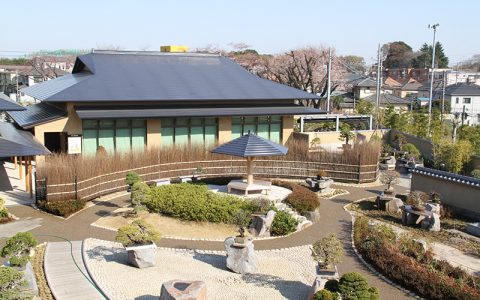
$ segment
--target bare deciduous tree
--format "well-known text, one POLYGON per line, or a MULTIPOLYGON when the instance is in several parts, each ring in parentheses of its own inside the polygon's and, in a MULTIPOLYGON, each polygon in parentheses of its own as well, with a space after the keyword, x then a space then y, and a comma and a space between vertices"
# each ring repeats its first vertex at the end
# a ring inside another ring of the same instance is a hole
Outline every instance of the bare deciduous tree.
POLYGON ((386 171, 380 175, 380 180, 382 183, 387 185, 387 189, 390 190, 392 185, 398 183, 400 177, 398 172, 394 171, 386 171))

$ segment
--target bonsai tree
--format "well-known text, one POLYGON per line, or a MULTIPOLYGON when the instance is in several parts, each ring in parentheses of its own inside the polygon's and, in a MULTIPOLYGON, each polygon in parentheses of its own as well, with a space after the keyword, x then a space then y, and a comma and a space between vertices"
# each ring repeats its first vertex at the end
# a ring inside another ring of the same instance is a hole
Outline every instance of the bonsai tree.
POLYGON ((19 232, 12 237, 7 240, 6 245, 2 248, 1 253, 1 257, 8 257, 11 265, 21 267, 25 266, 28 261, 29 256, 31 249, 37 245, 37 241, 30 232, 19 232))
POLYGON ((330 234, 329 236, 325 237, 318 241, 313 244, 312 251, 312 256, 315 261, 322 265, 326 266, 336 264, 341 262, 341 259, 344 253, 342 244, 335 234, 330 234))
POLYGON ((350 125, 346 123, 341 123, 340 128, 340 138, 338 138, 342 141, 345 141, 345 145, 349 145, 349 141, 356 135, 350 130, 352 130, 350 125))
POLYGON ((252 204, 255 208, 257 213, 265 214, 271 209, 272 205, 271 201, 268 199, 264 197, 259 197, 261 198, 256 198, 252 200, 252 204))
POLYGON ((7 219, 9 218, 9 214, 7 209, 4 205, 5 201, 4 199, 0 197, 0 220, 7 218, 7 219))
POLYGON ((315 137, 315 139, 314 137, 310 143, 310 148, 316 148, 321 142, 320 138, 319 137, 315 137))
POLYGON ((387 190, 391 190, 393 185, 399 182, 399 177, 400 177, 398 172, 394 171, 384 171, 380 176, 380 182, 387 185, 387 190))
POLYGON ((134 183, 131 189, 131 199, 135 214, 137 214, 141 211, 145 210, 146 208, 146 204, 150 201, 151 197, 151 191, 149 186, 145 183, 141 181, 139 182, 134 183))
POLYGON ((326 177, 327 173, 323 170, 319 170, 317 173, 317 180, 325 179, 323 178, 326 177))
POLYGON ((407 204, 411 205, 417 208, 422 208, 427 197, 427 196, 424 192, 420 191, 411 191, 407 198, 407 204))
POLYGON ((129 187, 130 188, 136 183, 142 181, 141 177, 135 172, 131 171, 130 171, 126 173, 126 183, 129 187))
POLYGON ((26 281, 23 278, 23 273, 13 268, 9 267, 0 267, 0 299, 31 299, 34 297, 31 295, 24 295, 25 293, 21 289, 26 285, 26 281))
POLYGON ((154 243, 160 240, 161 236, 159 232, 154 228, 154 226, 141 219, 137 219, 131 224, 120 228, 116 237, 116 241, 121 243, 125 247, 145 245, 149 244, 154 243))
POLYGON ((406 151, 408 152, 407 158, 413 158, 416 160, 420 159, 421 154, 419 150, 412 144, 411 143, 407 143, 402 146, 401 150, 406 151))
POLYGON ((367 282, 365 278, 360 274, 355 272, 351 272, 343 275, 340 279, 338 288, 343 300, 344 299, 369 299, 373 300, 379 298, 378 289, 374 287, 369 287, 367 282))
POLYGON ((245 237, 245 227, 246 227, 250 224, 251 218, 250 214, 246 211, 242 209, 238 209, 235 215, 234 222, 237 227, 238 227, 239 235, 238 237, 243 238, 245 237))

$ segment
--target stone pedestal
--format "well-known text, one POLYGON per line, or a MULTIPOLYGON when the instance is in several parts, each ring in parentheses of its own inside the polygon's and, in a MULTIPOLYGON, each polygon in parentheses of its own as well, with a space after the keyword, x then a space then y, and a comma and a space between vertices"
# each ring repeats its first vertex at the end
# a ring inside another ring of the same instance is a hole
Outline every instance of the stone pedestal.
POLYGON ((250 227, 249 231, 253 236, 260 237, 269 237, 270 235, 270 228, 274 218, 276 214, 276 212, 272 210, 271 210, 264 214, 253 214, 252 217, 252 223, 250 227))
POLYGON ((402 200, 397 198, 393 198, 386 203, 385 210, 388 212, 393 213, 397 213, 401 211, 401 209, 400 209, 404 204, 402 200))
POLYGON ((318 189, 318 191, 322 194, 326 194, 331 193, 332 190, 331 190, 330 186, 333 182, 333 180, 329 178, 318 179, 312 178, 307 178, 305 181, 310 188, 314 189, 318 189))
POLYGON ((138 246, 126 247, 127 255, 127 259, 129 264, 138 268, 144 268, 151 267, 155 266, 156 258, 156 252, 157 246, 153 243, 151 244, 138 246))
POLYGON ((244 274, 248 273, 252 274, 256 272, 258 267, 258 261, 254 251, 254 245, 250 239, 246 239, 243 244, 237 244, 234 237, 230 237, 225 240, 224 244, 227 255, 226 264, 227 268, 231 270, 236 273, 244 274))
POLYGON ((335 265, 328 268, 321 268, 317 265, 317 275, 312 287, 310 295, 312 296, 311 299, 313 299, 313 295, 319 291, 324 289, 325 287, 326 282, 330 280, 339 280, 339 275, 338 270, 336 265, 335 265))
POLYGON ((161 288, 160 300, 207 300, 207 291, 205 282, 201 281, 171 280, 163 284, 161 288))

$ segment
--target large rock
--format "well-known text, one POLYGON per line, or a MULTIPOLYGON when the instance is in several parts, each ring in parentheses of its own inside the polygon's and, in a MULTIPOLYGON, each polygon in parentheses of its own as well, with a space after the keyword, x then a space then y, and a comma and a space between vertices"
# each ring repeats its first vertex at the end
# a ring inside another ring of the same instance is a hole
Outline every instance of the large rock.
POLYGON ((227 253, 227 257, 226 264, 227 268, 237 273, 244 274, 248 273, 252 274, 256 272, 258 267, 258 261, 254 251, 254 245, 250 239, 246 239, 243 244, 235 244, 235 237, 228 237, 224 243, 225 249, 227 253))
POLYGON ((440 204, 432 203, 426 203, 425 206, 425 210, 436 214, 440 214, 441 207, 440 204))
POLYGON ((172 280, 164 283, 161 288, 160 300, 207 300, 207 290, 205 282, 201 281, 172 280))
POLYGON ((387 202, 386 205, 386 211, 392 213, 397 213, 401 211, 400 206, 401 208, 404 204, 402 200, 397 198, 393 198, 393 199, 387 202))
POLYGON ((320 219, 320 215, 319 211, 315 210, 317 211, 313 211, 305 212, 305 217, 313 223, 315 223, 319 221, 320 219))
POLYGON ((151 244, 147 245, 126 247, 128 263, 138 268, 144 268, 151 267, 155 266, 156 256, 156 250, 157 248, 155 244, 151 244))
POLYGON ((305 220, 300 223, 300 221, 297 226, 296 231, 300 231, 303 230, 312 225, 312 222, 308 220, 305 220))
POLYGON ((274 218, 276 214, 276 212, 272 210, 269 210, 266 215, 254 215, 252 219, 252 224, 249 231, 252 235, 261 237, 270 236, 270 228, 274 218))
POLYGON ((475 236, 480 237, 480 222, 476 222, 478 223, 472 223, 468 224, 466 229, 468 233, 475 236))

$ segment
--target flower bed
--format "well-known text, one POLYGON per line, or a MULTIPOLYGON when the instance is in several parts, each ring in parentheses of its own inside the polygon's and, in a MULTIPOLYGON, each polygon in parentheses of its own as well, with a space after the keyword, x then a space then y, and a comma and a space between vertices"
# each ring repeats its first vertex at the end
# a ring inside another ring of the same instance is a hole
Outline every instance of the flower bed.
POLYGON ((453 267, 446 262, 433 259, 432 253, 428 251, 424 253, 414 246, 410 239, 404 238, 398 240, 392 230, 388 227, 380 225, 373 227, 369 227, 367 217, 359 217, 355 223, 354 232, 354 240, 357 248, 361 255, 378 270, 388 278, 423 297, 430 299, 480 299, 480 278, 469 275, 458 267, 453 267))

